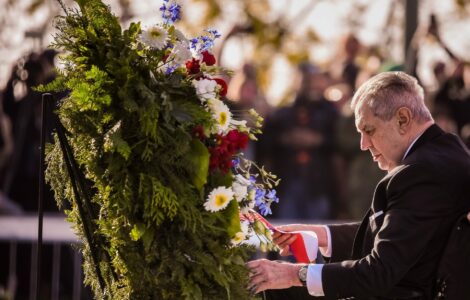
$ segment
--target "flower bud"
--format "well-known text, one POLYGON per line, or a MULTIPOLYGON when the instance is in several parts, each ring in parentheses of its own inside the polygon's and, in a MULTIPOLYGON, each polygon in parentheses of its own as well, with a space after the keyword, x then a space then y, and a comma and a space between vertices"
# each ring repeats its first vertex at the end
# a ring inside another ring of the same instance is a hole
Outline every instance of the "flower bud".
POLYGON ((260 242, 260 250, 263 252, 267 252, 268 250, 268 245, 266 243, 262 242, 260 242))

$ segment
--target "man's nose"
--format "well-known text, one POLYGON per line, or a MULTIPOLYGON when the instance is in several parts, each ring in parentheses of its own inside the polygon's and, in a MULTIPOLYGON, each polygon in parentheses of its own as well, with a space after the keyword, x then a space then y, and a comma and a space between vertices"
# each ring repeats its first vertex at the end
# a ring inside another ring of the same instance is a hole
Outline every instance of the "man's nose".
POLYGON ((361 150, 363 151, 367 151, 371 145, 370 140, 370 139, 367 135, 361 134, 360 145, 361 150))

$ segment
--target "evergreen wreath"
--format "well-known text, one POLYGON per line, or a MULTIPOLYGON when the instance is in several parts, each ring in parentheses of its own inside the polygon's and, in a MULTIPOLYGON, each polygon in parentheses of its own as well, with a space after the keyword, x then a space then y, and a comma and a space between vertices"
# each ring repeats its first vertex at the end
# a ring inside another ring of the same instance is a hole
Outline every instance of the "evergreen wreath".
POLYGON ((242 151, 260 130, 262 118, 251 110, 254 128, 250 128, 245 120, 237 120, 223 100, 227 87, 220 75, 227 72, 215 66, 215 56, 209 51, 220 34, 215 30, 206 30, 203 35, 189 40, 173 25, 180 17, 180 5, 166 0, 160 8, 164 22, 142 30, 140 23, 132 23, 124 32, 109 7, 98 0, 77 0, 78 9, 68 9, 60 2, 65 14, 56 18, 57 32, 53 46, 63 51, 62 59, 65 67, 50 85, 38 87, 39 91, 68 91, 68 95, 59 101, 57 113, 67 133, 72 152, 89 186, 92 207, 87 207, 95 217, 90 220, 81 220, 59 143, 48 145, 46 179, 53 189, 59 206, 65 207, 68 218, 81 240, 84 257, 85 283, 91 286, 97 299, 250 299, 246 289, 248 274, 245 263, 253 248, 244 242, 254 234, 260 239, 262 248, 273 249, 270 232, 262 223, 248 216, 256 207, 265 215, 270 213, 270 204, 279 201, 273 188, 278 182, 275 176, 244 157, 242 151), (97 270, 82 227, 86 222, 94 225, 92 234, 99 249, 97 270), (104 282, 104 289, 99 281, 100 276, 104 282))

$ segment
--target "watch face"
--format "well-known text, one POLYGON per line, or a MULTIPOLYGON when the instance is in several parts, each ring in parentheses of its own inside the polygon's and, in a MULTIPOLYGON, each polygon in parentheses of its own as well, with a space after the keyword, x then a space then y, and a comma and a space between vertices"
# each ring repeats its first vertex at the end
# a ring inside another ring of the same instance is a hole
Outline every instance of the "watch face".
POLYGON ((307 266, 303 266, 299 271, 299 273, 298 273, 300 281, 305 282, 306 282, 307 276, 308 268, 307 266))

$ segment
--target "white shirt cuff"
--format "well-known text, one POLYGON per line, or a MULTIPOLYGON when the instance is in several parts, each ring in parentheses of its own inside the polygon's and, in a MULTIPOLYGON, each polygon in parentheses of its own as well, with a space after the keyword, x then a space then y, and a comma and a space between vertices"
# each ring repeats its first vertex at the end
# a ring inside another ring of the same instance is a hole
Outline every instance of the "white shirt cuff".
POLYGON ((309 264, 308 268, 307 277, 307 288, 310 295, 318 297, 323 296, 324 296, 324 293, 322 283, 322 272, 323 264, 309 264))
POLYGON ((325 231, 326 229, 327 239, 327 247, 320 247, 319 249, 321 254, 325 257, 331 257, 332 253, 331 237, 331 233, 329 227, 325 225, 324 224, 325 231))

